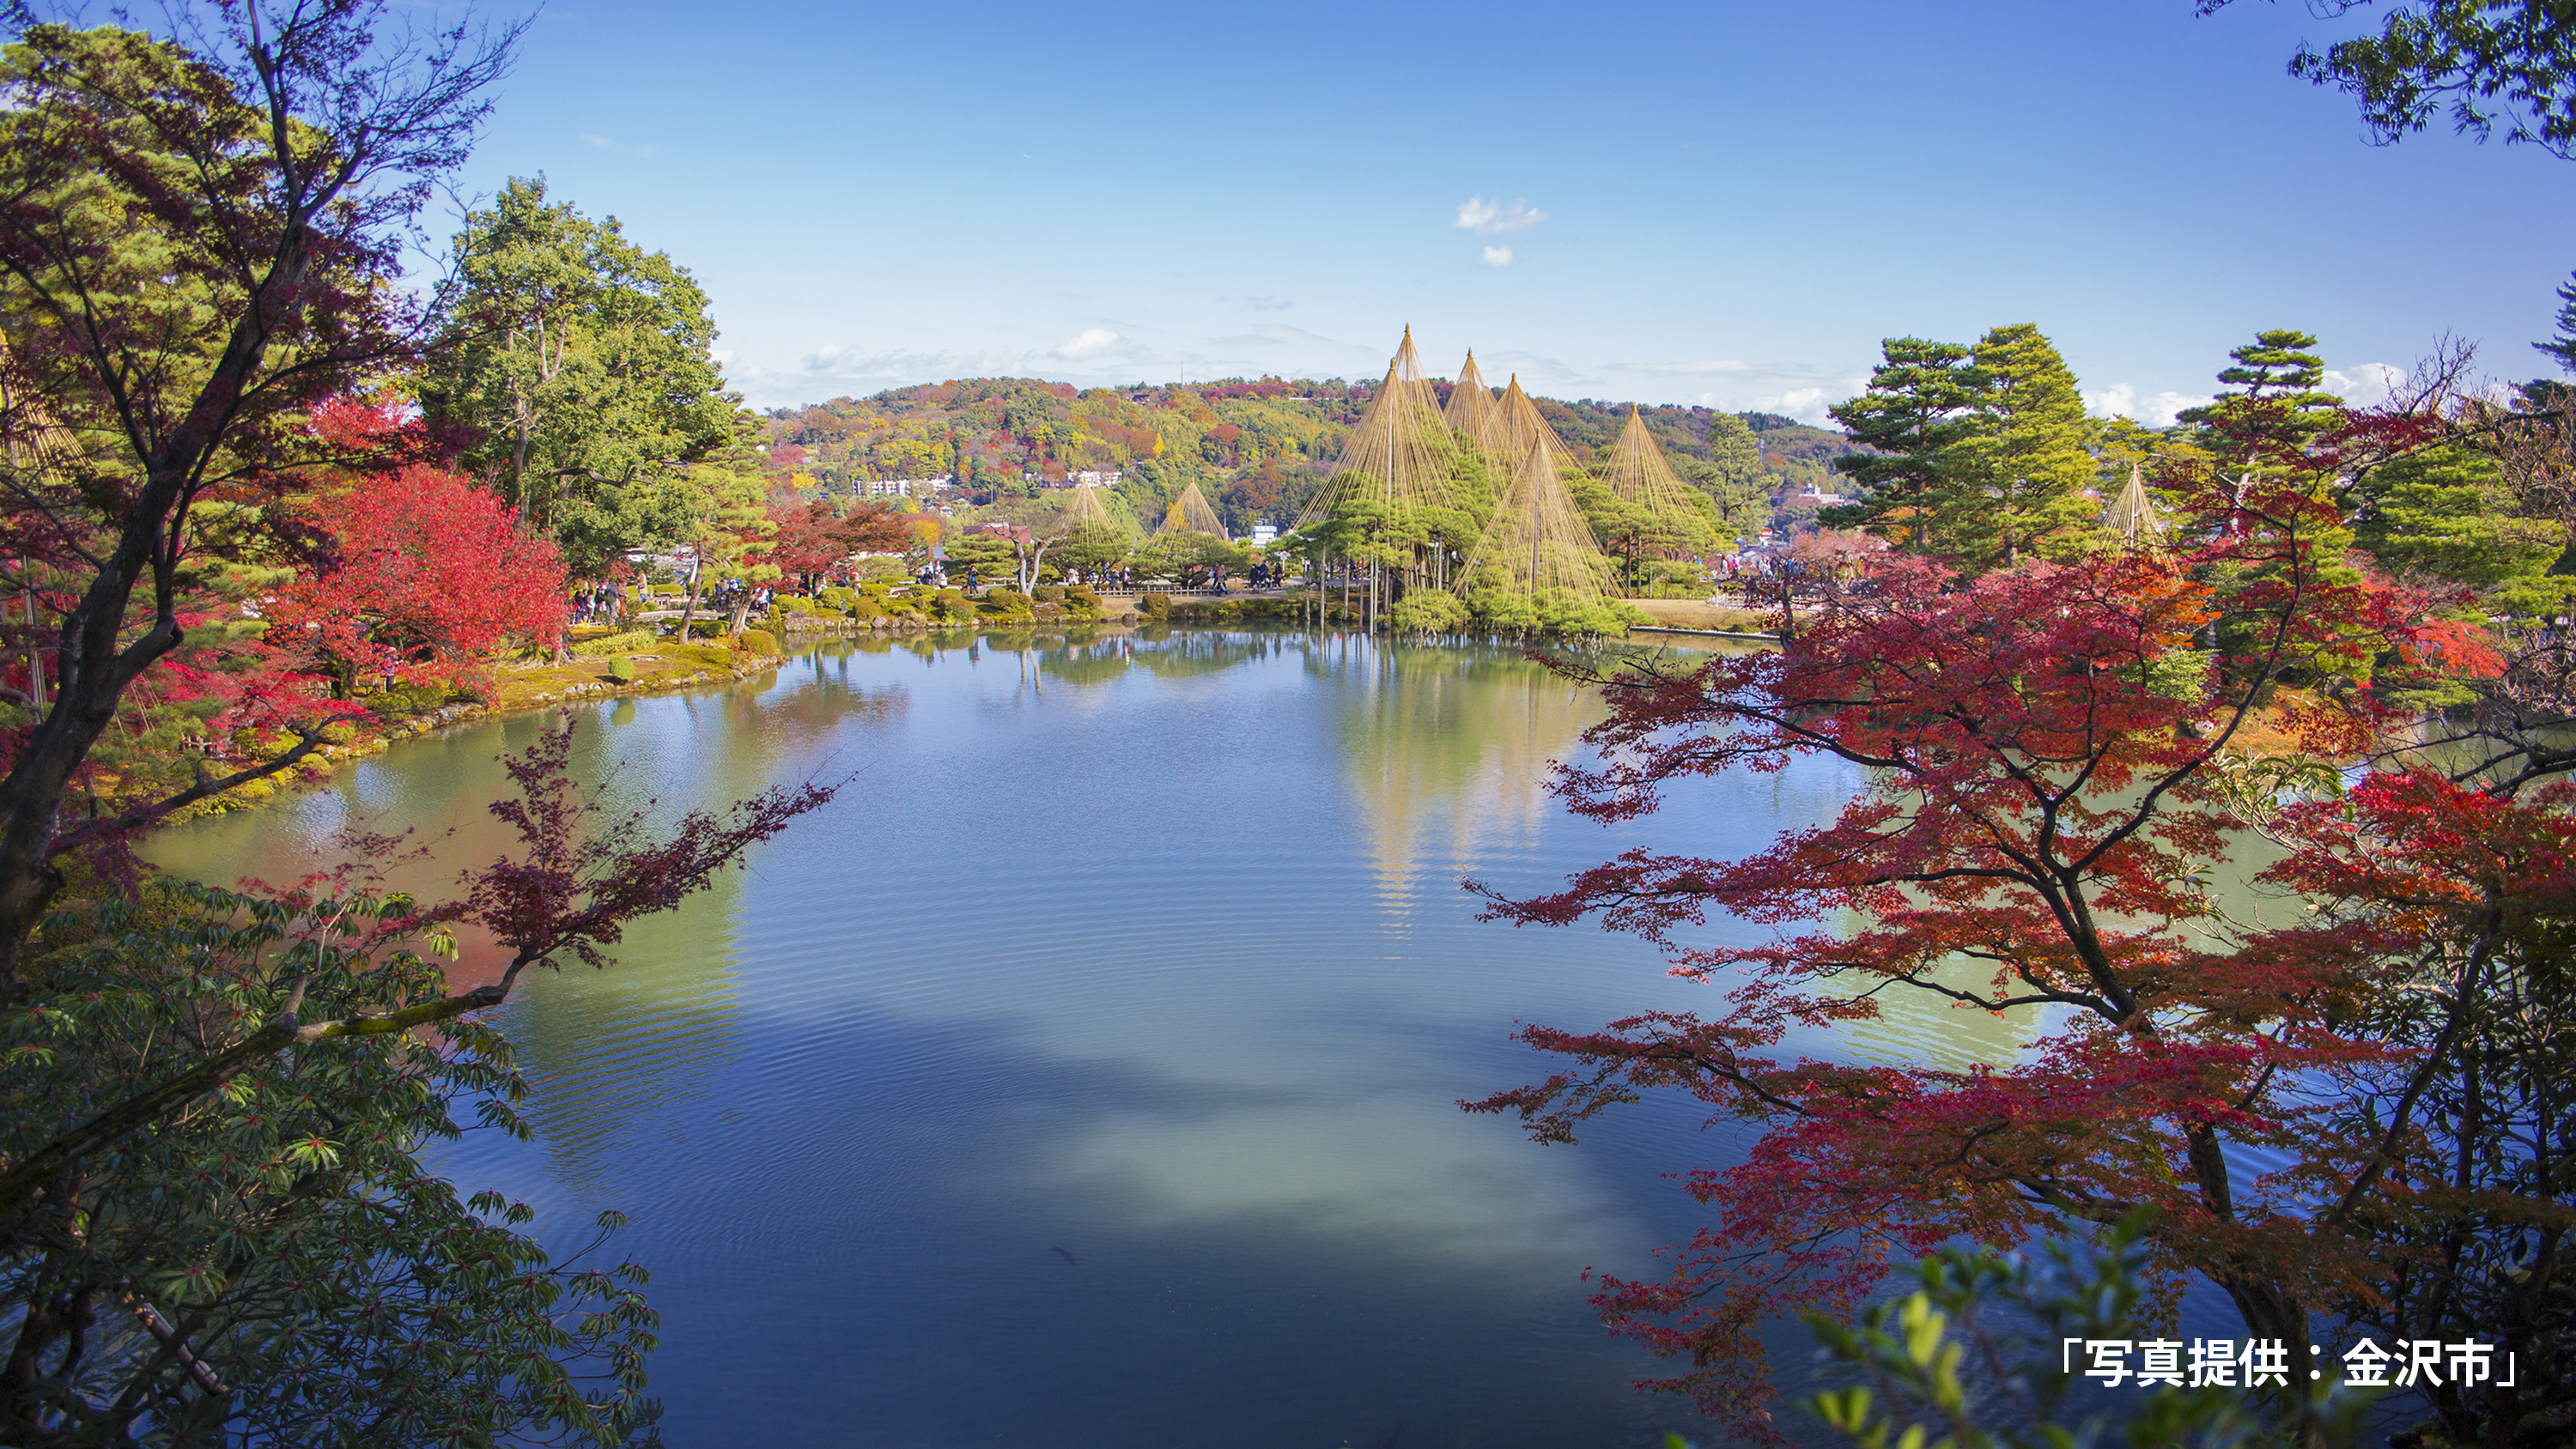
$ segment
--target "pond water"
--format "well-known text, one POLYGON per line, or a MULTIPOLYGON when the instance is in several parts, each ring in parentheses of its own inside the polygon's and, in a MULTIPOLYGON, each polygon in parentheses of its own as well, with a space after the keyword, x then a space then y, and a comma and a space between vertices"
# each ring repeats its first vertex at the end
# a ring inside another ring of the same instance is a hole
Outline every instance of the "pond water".
MULTIPOLYGON (((1585 1306, 1584 1269, 1647 1274, 1655 1246, 1686 1238, 1697 1210, 1664 1173, 1732 1157, 1686 1102, 1653 1102, 1612 1119, 1574 1148, 1533 1146, 1510 1120, 1461 1114, 1454 1102, 1544 1076, 1546 1063, 1507 1039, 1517 1020, 1586 1027, 1643 1009, 1708 1005, 1632 938, 1480 923, 1461 876, 1529 893, 1637 842, 1727 857, 1836 810, 1856 779, 1825 763, 1690 787, 1650 820, 1609 830, 1570 818, 1542 791, 1548 762, 1573 752, 1597 702, 1511 651, 1266 632, 866 641, 814 651, 737 688, 572 709, 579 771, 639 805, 719 805, 776 781, 856 776, 840 796, 682 911, 641 923, 609 969, 534 978, 496 1016, 535 1081, 533 1145, 476 1132, 437 1163, 466 1189, 494 1185, 538 1207, 549 1242, 578 1243, 601 1207, 632 1218, 611 1247, 648 1265, 664 1338, 651 1370, 673 1445, 1623 1446, 1708 1430, 1677 1403, 1629 1389, 1659 1364, 1604 1334, 1585 1306)), ((424 890, 497 853, 495 757, 564 715, 492 721, 403 745, 277 807, 194 824, 155 843, 162 864, 215 880, 297 875, 343 827, 418 828, 434 859, 397 873, 424 890)), ((1872 1056, 2001 1061, 2020 1043, 1984 1015, 1917 1008, 1840 1047, 1872 1056)), ((1802 1373, 1809 1341, 1794 1327, 1774 1339, 1781 1368, 1802 1373)))

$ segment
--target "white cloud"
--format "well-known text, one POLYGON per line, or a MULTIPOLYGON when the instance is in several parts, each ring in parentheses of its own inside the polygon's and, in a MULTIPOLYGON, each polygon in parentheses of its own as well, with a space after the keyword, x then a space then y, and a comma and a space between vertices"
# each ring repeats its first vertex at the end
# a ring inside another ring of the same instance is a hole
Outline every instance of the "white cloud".
POLYGON ((1472 198, 1458 206, 1454 227, 1475 231, 1480 237, 1525 230, 1547 219, 1550 213, 1530 208, 1525 201, 1516 201, 1508 207, 1482 198, 1472 198))
POLYGON ((1289 299, 1265 295, 1244 297, 1241 302, 1247 309, 1257 311, 1278 311, 1290 309, 1294 303, 1289 299))
POLYGON ((1730 413, 1761 412, 1785 416, 1814 427, 1835 428, 1827 409, 1861 391, 1869 381, 1866 371, 1840 372, 1826 364, 1793 361, 1757 362, 1738 359, 1700 359, 1664 362, 1612 364, 1617 371, 1668 377, 1705 377, 1718 384, 1715 388, 1676 401, 1730 413))
POLYGON ((2142 398, 2134 384, 2121 383, 2085 394, 2086 409, 2095 416, 2122 416, 2152 428, 2172 427, 2183 410, 2212 402, 2211 396, 2164 391, 2142 398))
POLYGON ((1507 267, 1514 261, 1514 253, 1508 245, 1495 245, 1483 247, 1479 265, 1486 267, 1507 267))
POLYGON ((1115 350, 1121 350, 1125 340, 1117 332, 1103 328, 1088 328, 1075 337, 1051 350, 1053 355, 1063 360, 1074 361, 1097 357, 1115 350))
MULTIPOLYGON (((2124 416, 2150 428, 2174 426, 2182 410, 2211 404, 2213 395, 2165 391, 2143 395, 2135 384, 2121 383, 2085 393, 2086 408, 2093 416, 2124 416)), ((2327 370, 2320 387, 2355 407, 2372 407, 2386 402, 2394 389, 2408 378, 2404 370, 2386 363, 2364 363, 2347 370, 2327 370)))
POLYGON ((1814 426, 1825 427, 1833 425, 1826 409, 1830 406, 1825 388, 1817 386, 1788 389, 1776 395, 1739 401, 1731 406, 1729 410, 1743 412, 1764 412, 1783 415, 1814 426))
POLYGON ((2386 402, 2394 389, 2409 378, 2407 371, 2385 363, 2363 363, 2349 370, 2326 370, 2321 389, 2343 398, 2348 405, 2355 407, 2372 407, 2386 402))

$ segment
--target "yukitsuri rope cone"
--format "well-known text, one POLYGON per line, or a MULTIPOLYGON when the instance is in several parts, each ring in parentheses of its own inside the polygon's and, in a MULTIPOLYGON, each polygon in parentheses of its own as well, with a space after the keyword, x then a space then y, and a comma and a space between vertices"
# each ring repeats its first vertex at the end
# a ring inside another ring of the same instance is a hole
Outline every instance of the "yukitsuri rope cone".
POLYGON ((1185 531, 1211 534, 1221 539, 1227 536, 1222 520, 1205 497, 1195 480, 1187 485, 1183 493, 1169 508, 1159 532, 1185 531))
POLYGON ((1117 526, 1100 500, 1098 488, 1077 486, 1073 489, 1065 511, 1067 523, 1072 526, 1091 524, 1117 526))
POLYGON ((1471 443, 1479 442, 1488 421, 1496 410, 1497 405, 1482 377, 1470 348, 1459 372, 1444 413, 1445 423, 1462 439, 1471 443))
POLYGON ((1697 491, 1678 477, 1644 423, 1639 409, 1634 404, 1602 477, 1619 498, 1642 507, 1658 517, 1698 514, 1697 491))
POLYGON ((1326 484, 1315 492, 1297 518, 1295 526, 1301 529, 1328 517, 1343 502, 1356 497, 1382 505, 1390 511, 1447 502, 1449 465, 1435 439, 1445 425, 1433 401, 1436 395, 1422 369, 1408 326, 1385 378, 1350 437, 1326 484))
MULTIPOLYGON (((1551 432, 1517 382, 1517 373, 1512 373, 1502 396, 1487 416, 1476 441, 1497 468, 1507 473, 1513 470, 1541 432, 1551 432)), ((1564 450, 1561 440, 1555 440, 1561 454, 1564 450)))
POLYGON ((2129 548, 2154 548, 2162 545, 2165 529, 2146 490, 2140 466, 2133 464, 2131 477, 2118 495, 2106 506, 2101 522, 2104 529, 2129 548))
POLYGON ((1460 574, 1459 590, 1476 619, 1519 633, 1551 629, 1580 633, 1619 632, 1625 618, 1609 586, 1610 564, 1564 483, 1565 469, 1578 465, 1517 385, 1505 397, 1505 438, 1528 437, 1492 518, 1460 574))

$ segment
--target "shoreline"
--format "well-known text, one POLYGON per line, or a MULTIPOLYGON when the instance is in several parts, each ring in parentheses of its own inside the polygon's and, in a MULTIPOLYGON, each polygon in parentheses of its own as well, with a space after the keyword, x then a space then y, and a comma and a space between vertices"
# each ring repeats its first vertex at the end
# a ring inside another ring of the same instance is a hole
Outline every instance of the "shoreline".
MULTIPOLYGON (((1240 626, 1203 620, 1148 620, 1129 598, 1115 601, 1126 606, 1098 620, 980 621, 944 623, 906 619, 881 621, 835 620, 832 627, 777 633, 782 652, 724 666, 700 659, 623 681, 603 675, 609 657, 659 665, 666 657, 653 654, 603 656, 562 663, 534 661, 497 665, 490 698, 455 701, 384 724, 346 742, 323 744, 309 759, 319 770, 288 772, 185 807, 151 826, 157 830, 194 820, 256 808, 325 782, 332 772, 405 741, 485 720, 586 703, 742 683, 781 668, 805 645, 864 638, 888 639, 948 633, 982 636, 998 633, 1063 636, 1082 631, 1130 633, 1145 627, 1223 629, 1240 626)), ((1776 635, 1664 624, 1631 626, 1635 632, 1777 644, 1776 635)))

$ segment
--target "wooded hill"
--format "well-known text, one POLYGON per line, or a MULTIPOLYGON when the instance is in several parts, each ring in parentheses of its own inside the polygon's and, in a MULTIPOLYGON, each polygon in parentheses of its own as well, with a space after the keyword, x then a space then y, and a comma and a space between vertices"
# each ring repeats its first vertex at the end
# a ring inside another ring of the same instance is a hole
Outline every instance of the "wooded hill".
MULTIPOLYGON (((1265 377, 1198 384, 1087 389, 1026 378, 971 379, 916 386, 771 412, 766 422, 773 468, 838 490, 864 480, 953 476, 972 495, 1007 497, 1088 469, 1124 475, 1116 491, 1136 518, 1154 521, 1194 482, 1214 502, 1229 529, 1239 534, 1264 521, 1285 527, 1316 488, 1374 393, 1374 384, 1265 377)), ((1728 414, 1701 407, 1639 405, 1647 426, 1683 475, 1711 491, 1741 527, 1783 526, 1814 511, 1788 503, 1811 483, 1832 489, 1831 458, 1856 449, 1843 435, 1772 414, 1728 414)), ((1586 462, 1612 445, 1630 404, 1539 398, 1538 410, 1586 462)), ((1451 385, 1435 383, 1444 404, 1451 385)))

